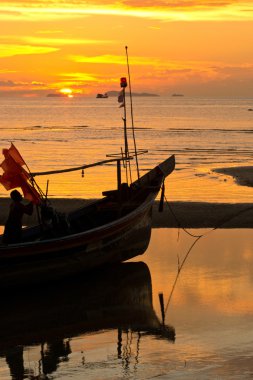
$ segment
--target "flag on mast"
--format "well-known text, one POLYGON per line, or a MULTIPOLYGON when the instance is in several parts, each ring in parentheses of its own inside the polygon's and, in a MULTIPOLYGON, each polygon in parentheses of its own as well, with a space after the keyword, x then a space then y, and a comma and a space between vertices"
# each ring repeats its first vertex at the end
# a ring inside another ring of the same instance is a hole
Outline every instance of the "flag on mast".
POLYGON ((0 165, 4 173, 0 177, 0 183, 4 186, 6 190, 10 190, 19 187, 21 188, 25 199, 32 201, 35 205, 41 203, 41 196, 30 182, 31 176, 23 167, 25 164, 25 162, 21 155, 15 146, 11 142, 11 147, 2 151, 5 158, 0 165))
POLYGON ((118 102, 121 103, 119 107, 119 108, 124 107, 125 103, 124 102, 124 89, 122 89, 119 94, 118 97, 118 102))

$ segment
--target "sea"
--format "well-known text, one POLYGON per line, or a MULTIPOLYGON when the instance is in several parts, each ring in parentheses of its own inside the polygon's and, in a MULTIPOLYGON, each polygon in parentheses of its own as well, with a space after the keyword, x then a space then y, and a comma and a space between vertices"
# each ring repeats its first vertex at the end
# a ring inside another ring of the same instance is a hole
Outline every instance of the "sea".
MULTIPOLYGON (((245 186, 237 186, 232 178, 213 172, 215 168, 252 165, 253 161, 252 151, 253 141, 253 112, 248 111, 253 108, 253 99, 206 99, 182 97, 159 97, 133 97, 132 108, 127 96, 126 120, 129 150, 134 151, 132 124, 134 128, 134 133, 137 149, 149 152, 138 156, 140 175, 172 154, 176 155, 176 169, 166 182, 166 195, 169 200, 219 202, 251 202, 251 189, 245 186)), ((80 97, 66 98, 47 97, 39 99, 21 98, 0 98, 0 129, 1 133, 0 148, 8 148, 11 142, 19 149, 31 172, 58 170, 90 164, 112 158, 111 155, 120 155, 124 147, 124 113, 117 100, 117 96, 104 99, 80 97)), ((85 170, 83 178, 81 171, 47 176, 37 176, 36 181, 44 192, 48 186, 48 197, 85 198, 96 198, 101 196, 102 191, 110 190, 117 185, 115 162, 85 170)), ((131 162, 132 180, 137 179, 135 158, 131 162)), ((0 187, 0 198, 7 195, 4 189, 0 187)), ((122 180, 126 181, 124 167, 122 180)))
MULTIPOLYGON (((15 289, 1 295, 0 324, 0 380, 70 380, 157 380, 183 379, 192 380, 230 380, 253 379, 253 300, 253 235, 251 229, 197 229, 153 228, 149 246, 144 254, 115 267, 102 269, 95 274, 65 280, 61 283, 45 284, 40 288, 15 289)), ((252 188, 236 184, 232 178, 213 172, 215 168, 252 165, 253 127, 253 99, 205 99, 182 97, 133 97, 133 116, 137 148, 149 152, 139 156, 139 169, 143 173, 173 153, 176 157, 176 170, 166 179, 166 197, 168 201, 241 202, 252 202, 252 188)), ((58 170, 85 165, 104 160, 124 149, 123 114, 115 96, 107 99, 85 98, 0 99, 0 148, 8 148, 11 142, 18 148, 31 172, 58 170)), ((44 191, 48 184, 48 196, 54 198, 96 198, 101 196, 102 191, 116 188, 116 167, 113 163, 84 170, 84 177, 81 170, 69 173, 34 177, 44 191)), ((133 149, 131 111, 127 107, 127 122, 130 148, 133 149)), ((8 197, 8 192, 1 188, 0 197, 8 197)), ((132 176, 137 176, 132 162, 132 176)))

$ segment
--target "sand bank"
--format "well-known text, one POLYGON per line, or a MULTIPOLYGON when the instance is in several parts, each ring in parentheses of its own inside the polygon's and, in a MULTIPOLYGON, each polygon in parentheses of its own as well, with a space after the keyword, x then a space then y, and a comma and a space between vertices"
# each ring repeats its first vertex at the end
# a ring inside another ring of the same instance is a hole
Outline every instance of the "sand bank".
MULTIPOLYGON (((153 211, 153 227, 178 227, 178 221, 181 227, 190 228, 209 228, 213 227, 226 228, 253 228, 253 203, 241 203, 237 204, 196 202, 172 202, 168 204, 164 203, 164 211, 161 213, 158 212, 158 202, 156 202, 153 211)), ((65 212, 81 207, 89 201, 81 199, 52 199, 52 203, 55 208, 60 211, 65 212)), ((8 210, 10 202, 9 198, 0 198, 0 224, 4 224, 8 214, 8 210)), ((36 211, 32 217, 25 217, 24 223, 28 225, 36 223, 36 211)))
MULTIPOLYGON (((253 203, 236 203, 238 204, 222 203, 194 202, 176 202, 170 202, 169 205, 164 202, 164 211, 161 213, 157 212, 159 203, 156 201, 153 209, 153 227, 177 227, 179 226, 187 228, 253 228, 253 203)), ((213 169, 214 172, 232 176, 240 186, 241 185, 253 187, 253 166, 246 166, 244 167, 234 167, 213 169)), ((77 199, 58 198, 51 200, 53 207, 59 211, 64 212, 68 212, 83 206, 93 200, 77 199)), ((8 211, 10 202, 10 198, 0 198, 0 224, 4 224, 8 215, 8 211)), ((36 223, 36 211, 33 216, 24 218, 24 224, 29 225, 36 223)), ((252 193, 253 196, 253 188, 252 193)))
POLYGON ((219 173, 227 175, 232 176, 239 185, 253 187, 253 166, 245 166, 243 167, 235 167, 221 168, 215 169, 212 171, 219 173))

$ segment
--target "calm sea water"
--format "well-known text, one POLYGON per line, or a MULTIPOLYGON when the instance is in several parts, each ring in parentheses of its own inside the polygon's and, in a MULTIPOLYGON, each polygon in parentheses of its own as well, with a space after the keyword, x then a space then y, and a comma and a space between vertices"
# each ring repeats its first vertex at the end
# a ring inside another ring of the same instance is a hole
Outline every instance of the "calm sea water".
MULTIPOLYGON (((175 154, 177 163, 176 170, 167 181, 167 199, 228 202, 251 202, 252 191, 248 188, 235 185, 232 179, 213 173, 212 168, 243 165, 252 165, 253 127, 253 113, 247 110, 253 107, 253 99, 195 99, 183 97, 153 97, 151 98, 134 98, 133 102, 137 144, 139 149, 148 149, 149 153, 139 157, 141 170, 149 169, 171 154, 175 154)), ((0 99, 0 127, 1 133, 0 148, 7 148, 11 140, 22 153, 31 171, 38 171, 60 169, 86 164, 105 159, 107 153, 119 153, 123 143, 123 134, 122 109, 119 109, 116 96, 106 99, 84 98, 0 99)), ((79 197, 86 198, 99 197, 102 191, 111 189, 116 186, 116 169, 113 164, 87 170, 83 179, 80 172, 50 176, 50 178, 38 177, 37 181, 44 191, 49 178, 49 197, 79 197)), ((7 196, 6 192, 1 187, 0 196, 7 196)), ((131 127, 131 119, 128 113, 128 126, 131 127)), ((129 129, 130 148, 131 146, 131 130, 129 129)))
POLYGON ((226 379, 251 379, 253 374, 253 303, 252 299, 253 283, 253 238, 251 230, 218 230, 200 239, 193 248, 184 264, 169 303, 168 302, 178 271, 178 263, 182 262, 194 240, 182 231, 178 241, 178 231, 174 229, 153 229, 150 247, 143 256, 135 259, 129 264, 121 264, 114 273, 106 271, 86 282, 69 280, 50 288, 45 286, 39 291, 31 289, 9 298, 6 305, 3 294, 1 298, 0 327, 0 380, 35 379, 87 380, 152 379, 226 379), (165 314, 165 328, 161 323, 161 311, 158 294, 162 292, 164 297, 165 314))
MULTIPOLYGON (((146 379, 248 379, 253 377, 252 345, 253 341, 253 305, 252 300, 253 280, 253 243, 252 230, 218 230, 200 239, 190 252, 177 281, 171 299, 168 303, 178 271, 178 264, 182 263, 194 240, 183 232, 173 229, 154 229, 149 247, 143 256, 132 260, 131 266, 120 266, 116 272, 106 271, 94 279, 85 278, 79 281, 65 281, 64 285, 38 290, 32 289, 7 298, 1 297, 0 326, 0 378, 4 380, 31 379, 91 380, 146 379), (164 327, 158 295, 163 292, 166 313, 164 327)), ((149 154, 139 157, 142 170, 150 168, 172 154, 176 154, 177 169, 166 181, 167 200, 191 200, 229 202, 252 202, 252 189, 234 184, 233 180, 213 173, 212 168, 245 165, 252 165, 253 127, 253 113, 247 110, 253 106, 253 100, 226 100, 178 98, 134 98, 134 115, 138 148, 149 150, 149 154)), ((0 148, 6 148, 12 140, 23 155, 31 171, 60 169, 103 160, 108 153, 118 152, 123 145, 122 110, 118 106, 116 98, 100 99, 24 99, 0 99, 0 125, 1 131, 0 148)), ((49 184, 49 196, 80 197, 88 198, 99 197, 102 191, 116 186, 116 170, 113 164, 85 171, 84 179, 80 173, 51 176, 49 184)), ((44 190, 47 178, 38 178, 39 183, 44 190)), ((6 196, 4 189, 0 187, 0 196, 6 196)))

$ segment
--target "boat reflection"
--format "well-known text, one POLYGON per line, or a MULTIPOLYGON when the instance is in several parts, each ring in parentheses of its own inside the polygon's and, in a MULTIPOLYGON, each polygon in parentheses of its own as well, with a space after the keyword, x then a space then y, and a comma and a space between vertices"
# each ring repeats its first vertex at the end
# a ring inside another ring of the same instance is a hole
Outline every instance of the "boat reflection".
POLYGON ((152 303, 152 287, 150 274, 148 266, 140 261, 136 263, 121 263, 108 268, 104 268, 88 275, 84 278, 79 277, 46 287, 33 289, 25 292, 6 295, 2 303, 0 315, 0 327, 1 331, 0 344, 0 356, 4 357, 9 367, 12 379, 37 378, 47 378, 46 376, 57 370, 60 361, 66 361, 71 351, 71 338, 85 334, 103 330, 114 329, 118 330, 117 354, 120 359, 122 355, 122 334, 136 332, 140 334, 151 334, 155 337, 174 341, 175 337, 174 328, 162 324, 154 311, 152 303), (23 356, 23 351, 26 346, 40 345, 40 358, 41 375, 36 376, 25 367, 23 356))

